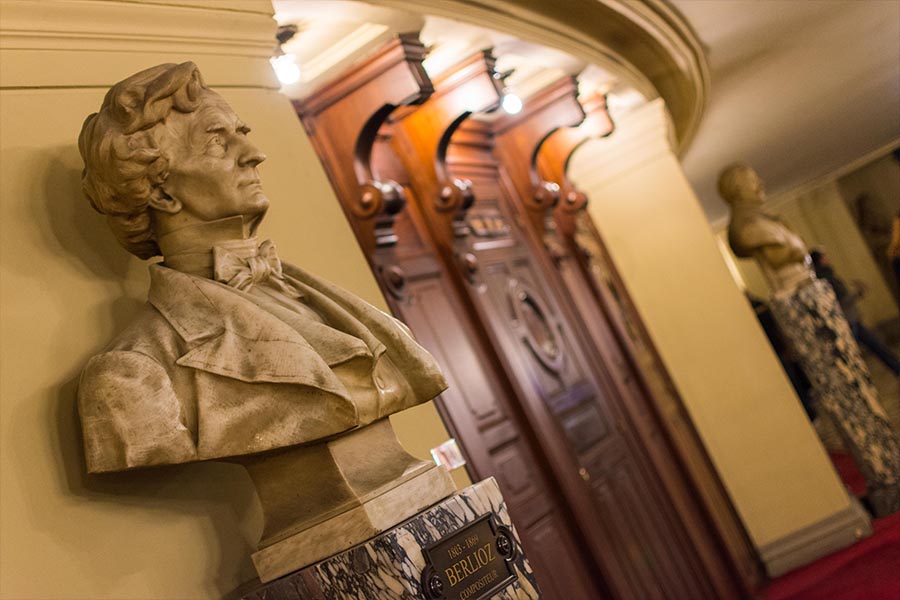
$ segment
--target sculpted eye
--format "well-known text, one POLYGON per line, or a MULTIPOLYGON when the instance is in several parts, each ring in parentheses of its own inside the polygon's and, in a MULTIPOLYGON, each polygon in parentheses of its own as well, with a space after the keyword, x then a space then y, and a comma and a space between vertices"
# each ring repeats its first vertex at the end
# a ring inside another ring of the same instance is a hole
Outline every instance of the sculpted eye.
POLYGON ((208 140, 206 148, 207 152, 211 155, 218 156, 224 156, 227 149, 227 146, 224 137, 221 133, 216 132, 216 133, 211 134, 208 140))

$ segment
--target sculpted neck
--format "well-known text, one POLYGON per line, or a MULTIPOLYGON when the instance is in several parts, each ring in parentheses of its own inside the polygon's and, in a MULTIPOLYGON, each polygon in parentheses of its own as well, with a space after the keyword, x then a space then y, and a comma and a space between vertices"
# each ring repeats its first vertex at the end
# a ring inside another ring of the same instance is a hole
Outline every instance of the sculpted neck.
POLYGON ((735 212, 745 211, 754 212, 764 212, 764 205, 765 203, 764 198, 756 197, 750 198, 742 198, 733 200, 729 203, 732 211, 735 212))
POLYGON ((214 247, 224 247, 243 258, 254 256, 258 250, 257 238, 251 234, 240 215, 215 221, 193 223, 167 232, 158 236, 157 242, 164 257, 164 264, 173 269, 202 277, 211 278, 213 274, 213 262, 212 251, 214 247))

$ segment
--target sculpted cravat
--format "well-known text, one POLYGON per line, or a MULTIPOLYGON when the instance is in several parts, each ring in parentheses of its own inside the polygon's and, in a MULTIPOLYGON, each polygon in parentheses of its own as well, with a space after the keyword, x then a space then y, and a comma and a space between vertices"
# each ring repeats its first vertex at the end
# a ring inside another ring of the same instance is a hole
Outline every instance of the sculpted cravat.
POLYGON ((259 245, 256 254, 244 258, 226 248, 219 246, 213 247, 213 271, 214 279, 243 291, 247 291, 256 284, 265 283, 292 297, 300 297, 301 293, 284 279, 281 262, 277 255, 275 246, 269 239, 259 245))

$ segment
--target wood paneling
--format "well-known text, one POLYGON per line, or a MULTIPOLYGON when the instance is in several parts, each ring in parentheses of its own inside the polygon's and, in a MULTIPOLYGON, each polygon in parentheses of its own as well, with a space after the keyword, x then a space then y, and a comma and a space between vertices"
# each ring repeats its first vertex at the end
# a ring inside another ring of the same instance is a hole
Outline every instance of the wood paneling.
POLYGON ((471 102, 467 113, 455 114, 459 97, 471 100, 493 83, 491 57, 486 55, 465 62, 458 71, 435 83, 436 96, 397 123, 398 154, 411 171, 416 163, 435 162, 434 178, 421 169, 414 185, 434 237, 460 289, 475 309, 514 383, 531 427, 536 431, 555 474, 588 537, 595 559, 618 597, 717 598, 739 595, 729 577, 720 575, 723 564, 704 564, 643 447, 623 406, 618 385, 635 385, 634 379, 615 378, 601 366, 603 357, 588 333, 604 331, 607 343, 612 337, 577 263, 556 235, 550 216, 557 188, 540 181, 533 172, 529 155, 555 127, 576 125, 584 116, 573 95, 574 82, 567 82, 569 103, 563 106, 563 85, 536 99, 534 114, 554 124, 538 133, 515 127, 511 118, 500 118, 492 125, 466 118, 477 107, 471 102), (449 208, 441 202, 451 188, 458 190, 458 202, 449 208), (570 295, 593 307, 581 315, 570 295), (518 152, 495 152, 494 141, 518 152), (639 547, 637 555, 627 549, 639 547), (479 72, 475 60, 483 62, 479 72))
POLYGON ((576 259, 582 278, 587 282, 594 300, 593 306, 599 308, 609 328, 596 338, 602 340, 608 364, 616 365, 614 372, 623 375, 625 407, 630 410, 639 435, 705 562, 714 565, 724 557, 746 595, 759 587, 764 577, 759 559, 686 411, 681 399, 606 249, 603 240, 585 209, 589 199, 567 178, 567 167, 574 151, 586 140, 608 136, 613 130, 603 94, 594 94, 581 101, 587 116, 579 126, 559 128, 545 138, 535 155, 535 167, 539 179, 559 186, 560 201, 553 211, 552 224, 569 254, 576 259))
POLYGON ((407 168, 390 148, 394 127, 387 121, 392 114, 403 113, 402 107, 423 101, 431 92, 431 85, 421 70, 422 46, 412 37, 402 38, 337 82, 296 105, 394 314, 408 324, 421 344, 436 356, 451 386, 436 402, 446 423, 459 441, 466 456, 470 473, 475 479, 492 475, 497 478, 545 598, 593 600, 607 595, 577 537, 575 520, 548 473, 548 465, 537 450, 534 435, 519 415, 517 400, 498 360, 448 274, 419 211, 407 168))
POLYGON ((423 49, 414 36, 406 36, 296 106, 392 309, 436 357, 451 384, 436 404, 464 450, 472 477, 497 476, 546 598, 653 598, 690 599, 739 597, 743 591, 722 553, 742 532, 654 349, 583 208, 586 199, 565 177, 565 163, 579 142, 612 130, 601 95, 582 107, 576 99, 576 81, 567 78, 528 100, 521 116, 478 120, 470 117, 497 108, 502 86, 489 51, 470 57, 432 83, 421 68, 423 49))
POLYGON ((628 428, 618 407, 612 401, 614 391, 601 378, 590 347, 584 340, 582 325, 569 313, 558 282, 554 280, 512 212, 513 191, 502 165, 485 151, 493 137, 488 125, 471 122, 466 124, 467 139, 451 143, 448 161, 452 175, 470 180, 475 200, 467 212, 467 221, 503 222, 502 233, 483 240, 476 236, 453 236, 454 254, 468 256, 465 281, 470 300, 477 304, 519 389, 533 427, 538 431, 546 454, 554 462, 553 470, 574 507, 581 505, 580 519, 592 545, 594 557, 609 579, 618 597, 713 598, 715 594, 688 558, 691 551, 671 528, 646 529, 646 513, 669 510, 657 497, 652 481, 643 476, 624 432, 628 428), (617 486, 609 481, 615 464, 635 476, 617 486), (661 592, 647 597, 645 585, 655 585, 661 592), (633 579, 645 582, 635 589, 633 579), (685 581, 679 573, 691 573, 685 581))

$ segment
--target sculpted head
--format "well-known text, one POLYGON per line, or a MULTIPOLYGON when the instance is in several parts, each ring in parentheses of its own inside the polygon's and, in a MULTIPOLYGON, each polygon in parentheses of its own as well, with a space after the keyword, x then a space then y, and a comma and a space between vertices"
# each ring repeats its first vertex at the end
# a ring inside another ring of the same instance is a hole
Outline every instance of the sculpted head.
POLYGON ((142 259, 161 254, 156 238, 165 231, 196 223, 241 215, 252 231, 268 209, 268 200, 262 191, 256 166, 266 158, 247 138, 248 128, 220 96, 205 86, 196 65, 188 62, 181 64, 164 64, 139 72, 113 86, 105 97, 100 111, 86 118, 79 139, 79 148, 84 162, 83 187, 94 208, 104 215, 120 244, 142 259))
POLYGON ((765 195, 763 182, 753 168, 743 163, 737 163, 729 166, 720 173, 718 184, 718 191, 723 200, 730 205, 738 203, 764 203, 765 195))

